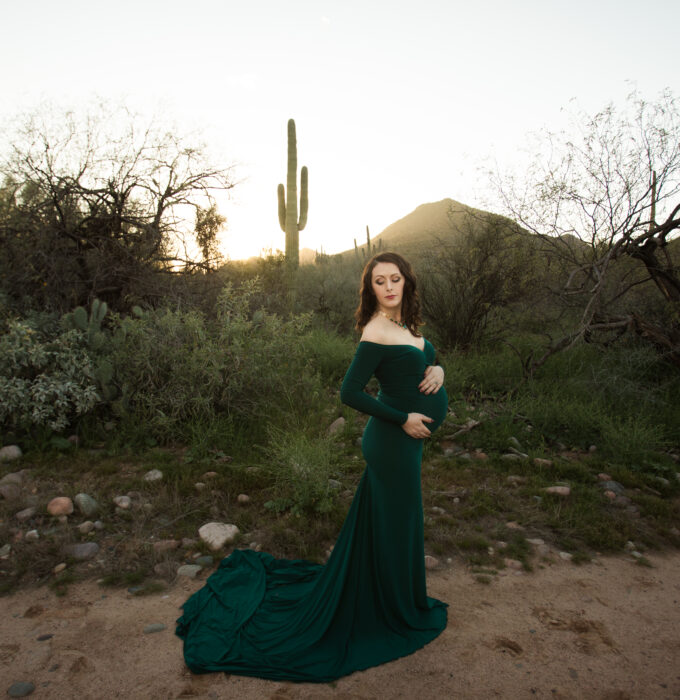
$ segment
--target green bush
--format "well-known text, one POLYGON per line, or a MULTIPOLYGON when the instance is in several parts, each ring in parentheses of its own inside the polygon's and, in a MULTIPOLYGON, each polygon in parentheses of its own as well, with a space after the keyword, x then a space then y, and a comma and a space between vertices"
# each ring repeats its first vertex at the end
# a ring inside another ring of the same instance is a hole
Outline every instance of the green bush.
POLYGON ((93 409, 99 398, 95 385, 93 365, 87 351, 83 334, 75 329, 50 336, 34 328, 25 321, 9 320, 0 339, 0 426, 13 429, 29 430, 33 428, 48 428, 55 431, 63 431, 75 417, 84 414, 93 409))

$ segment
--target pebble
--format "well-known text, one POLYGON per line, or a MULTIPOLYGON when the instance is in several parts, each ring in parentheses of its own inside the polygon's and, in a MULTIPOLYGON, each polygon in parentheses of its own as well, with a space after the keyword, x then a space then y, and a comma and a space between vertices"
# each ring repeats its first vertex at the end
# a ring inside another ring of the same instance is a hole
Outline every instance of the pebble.
POLYGON ((154 633, 162 631, 166 629, 166 625, 161 623, 154 623, 145 626, 143 632, 146 634, 154 633))
POLYGON ((25 697, 33 693, 35 686, 32 682, 20 681, 21 682, 16 682, 11 685, 8 690, 8 695, 11 697, 25 697))
POLYGON ((53 516, 61 516, 73 514, 74 508, 73 501, 68 497, 62 497, 55 497, 48 503, 47 508, 48 513, 53 516))
POLYGON ((152 469, 143 475, 143 480, 147 482, 153 482, 158 481, 163 479, 163 474, 160 470, 156 469, 152 469))
POLYGON ((33 529, 25 533, 24 540, 27 542, 34 542, 39 540, 39 534, 37 530, 33 529))
POLYGON ((78 561, 84 561, 93 558, 99 551, 99 545, 94 542, 87 542, 83 543, 79 543, 66 545, 64 548, 65 553, 69 556, 78 561))
POLYGON ((0 448, 0 462, 7 462, 15 460, 21 458, 23 454, 19 446, 17 445, 7 445, 0 448))
POLYGON ((28 507, 16 513, 15 517, 18 521, 23 522, 32 518, 36 513, 36 507, 28 507))
POLYGON ((95 529, 95 526, 93 522, 88 520, 78 525, 78 529, 81 534, 87 535, 95 529))
POLYGON ((439 566, 439 560, 435 557, 428 555, 426 555, 424 559, 425 567, 426 569, 431 570, 439 566))
POLYGON ((66 563, 62 562, 54 567, 52 572, 56 575, 60 573, 66 569, 67 567, 66 563))
POLYGON ((177 576, 184 576, 192 579, 196 578, 197 574, 201 571, 203 567, 199 565, 195 564, 189 564, 180 566, 177 570, 177 576))
POLYGON ((346 422, 344 417, 340 417, 332 422, 327 431, 329 435, 333 435, 342 432, 344 428, 346 422))
POLYGON ((547 493, 560 496, 565 497, 570 495, 570 487, 566 486, 552 486, 542 489, 547 493))
POLYGON ((211 522, 200 527, 198 532, 201 539, 204 542, 214 551, 221 549, 224 545, 233 543, 240 532, 236 525, 216 522, 211 522))
POLYGON ((100 530, 104 529, 104 523, 100 520, 96 520, 95 522, 94 520, 94 525, 95 529, 100 530))
POLYGON ((119 508, 124 510, 128 510, 131 506, 131 498, 128 496, 117 496, 113 498, 113 503, 119 508))
POLYGON ((574 556, 570 553, 565 551, 560 551, 558 554, 560 558, 566 561, 571 561, 573 557, 574 556))
POLYGON ((247 494, 241 493, 237 495, 237 502, 240 504, 244 505, 250 502, 250 498, 247 494))
POLYGON ((5 559, 9 557, 11 550, 11 546, 10 544, 6 544, 1 547, 0 548, 0 559, 5 559))
POLYGON ((75 496, 74 501, 81 514, 88 518, 99 512, 99 504, 94 498, 87 494, 83 493, 80 493, 75 496))

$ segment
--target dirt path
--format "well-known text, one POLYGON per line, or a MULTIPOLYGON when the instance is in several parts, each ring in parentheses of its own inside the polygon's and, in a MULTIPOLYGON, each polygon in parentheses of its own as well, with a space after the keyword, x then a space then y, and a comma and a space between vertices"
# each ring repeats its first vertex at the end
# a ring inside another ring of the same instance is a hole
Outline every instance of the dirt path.
POLYGON ((6 693, 12 682, 25 680, 35 683, 34 698, 104 700, 108 698, 161 699, 185 697, 292 700, 296 698, 416 698, 420 699, 561 698, 611 700, 680 698, 680 554, 649 556, 654 568, 639 567, 626 557, 608 558, 579 567, 562 561, 530 574, 506 573, 488 586, 478 583, 461 567, 428 575, 429 594, 449 602, 449 626, 435 642, 409 657, 344 678, 332 685, 290 684, 215 674, 194 677, 183 665, 180 640, 172 633, 180 604, 203 582, 183 580, 164 593, 138 598, 119 590, 103 590, 93 582, 75 585, 60 599, 44 587, 0 599, 0 693, 6 693), (144 635, 144 625, 164 622, 167 630, 144 635), (52 634, 51 638, 38 642, 38 636, 52 634))

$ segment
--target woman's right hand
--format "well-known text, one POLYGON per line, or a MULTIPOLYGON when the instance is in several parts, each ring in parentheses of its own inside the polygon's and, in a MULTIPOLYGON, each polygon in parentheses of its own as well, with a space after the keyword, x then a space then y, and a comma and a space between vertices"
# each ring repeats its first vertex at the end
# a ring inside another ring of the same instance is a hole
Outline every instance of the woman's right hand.
POLYGON ((434 419, 420 413, 409 413, 407 421, 400 427, 411 437, 417 439, 421 439, 429 437, 431 434, 430 430, 423 424, 434 422, 434 419))

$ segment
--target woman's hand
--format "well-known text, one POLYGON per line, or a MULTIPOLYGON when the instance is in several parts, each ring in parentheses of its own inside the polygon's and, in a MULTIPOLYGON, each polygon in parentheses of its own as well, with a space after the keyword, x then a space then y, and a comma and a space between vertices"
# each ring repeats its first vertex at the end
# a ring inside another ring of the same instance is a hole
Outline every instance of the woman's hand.
POLYGON ((442 367, 438 365, 431 365, 426 368, 424 378, 419 385, 419 389, 422 393, 429 394, 436 394, 443 384, 444 382, 444 371, 442 367))
POLYGON ((423 424, 434 422, 434 419, 420 413, 409 413, 407 421, 400 427, 411 437, 417 439, 428 438, 431 434, 430 430, 423 424))

